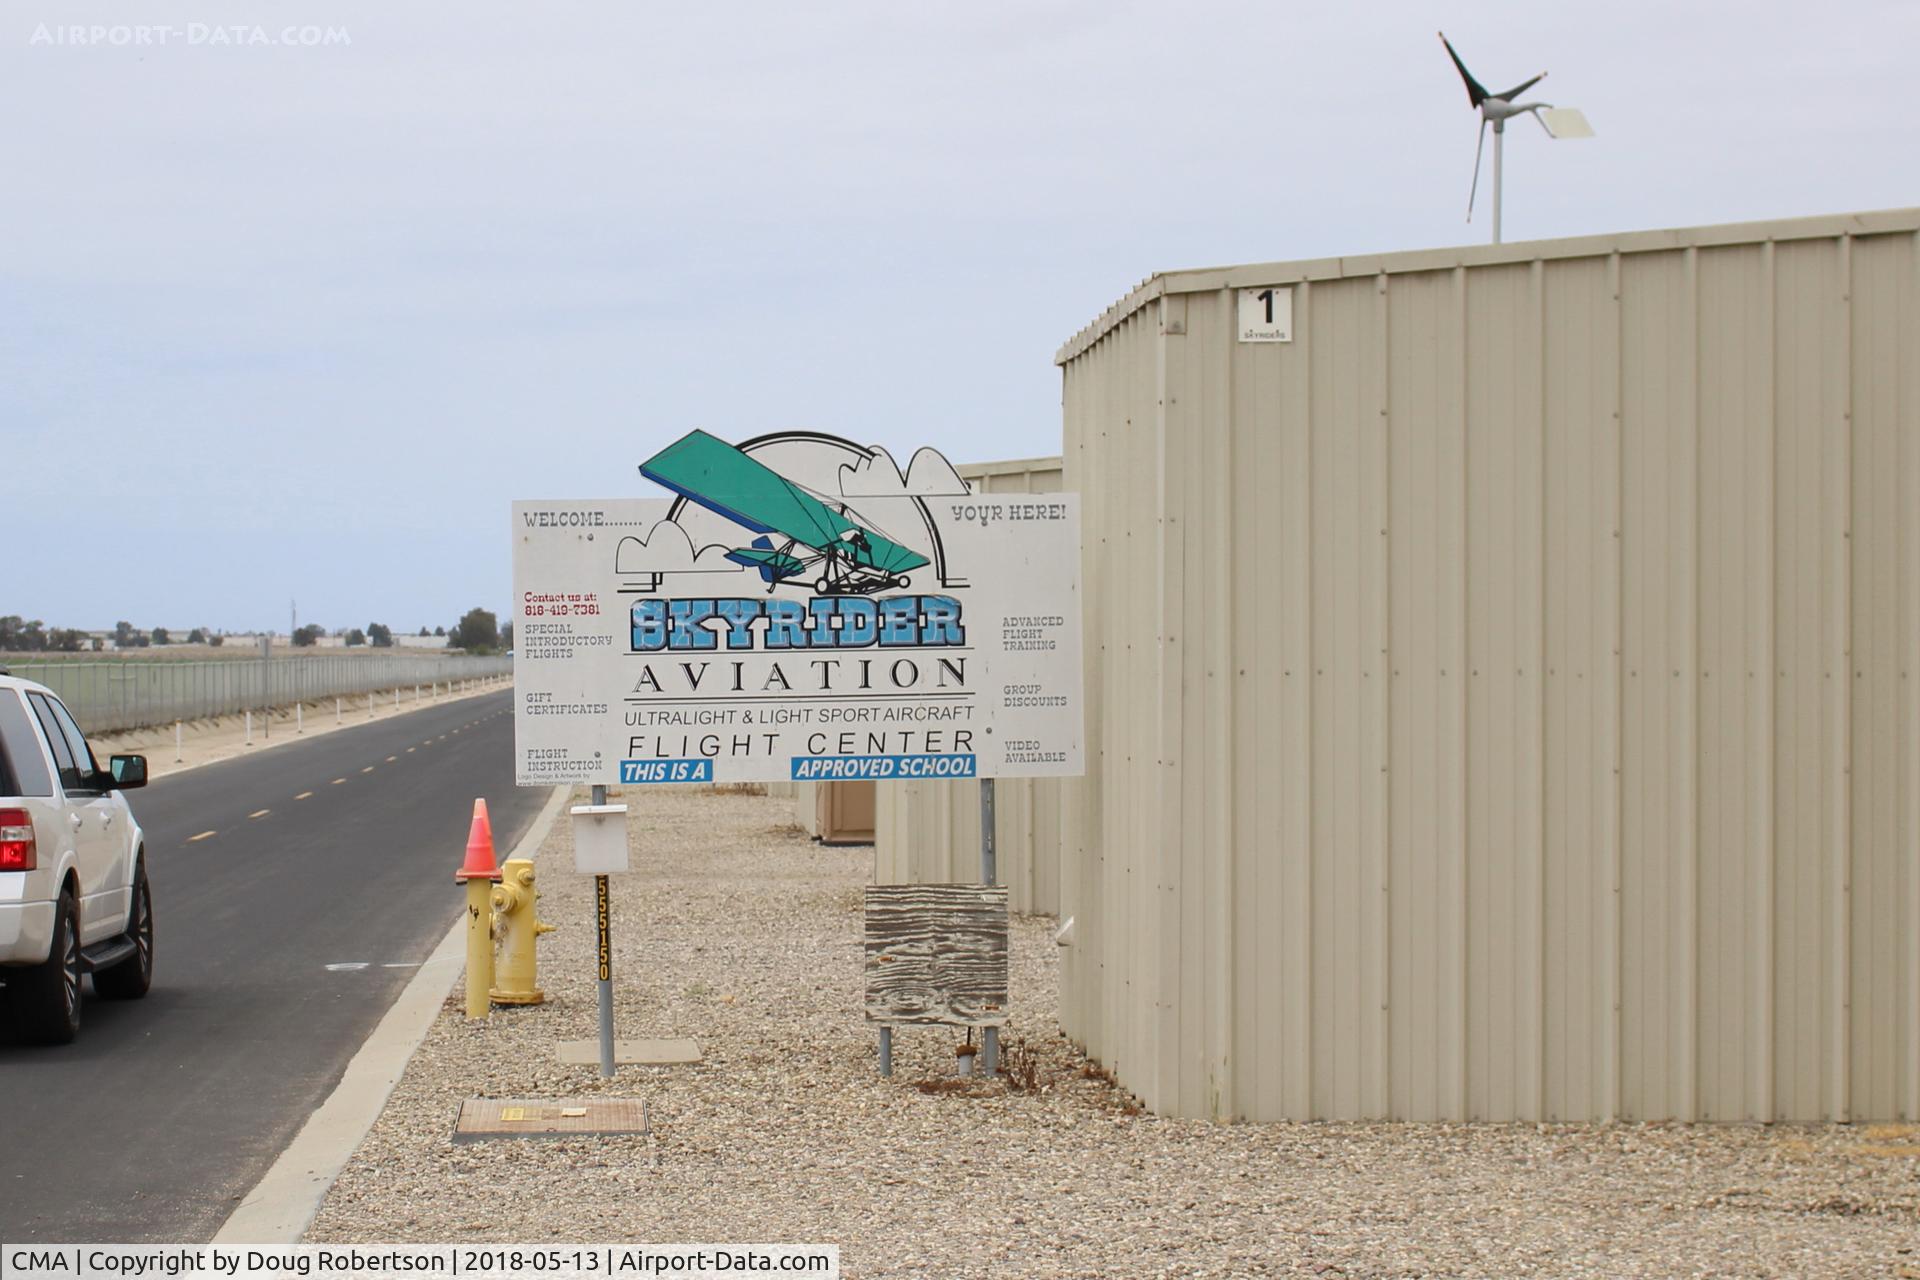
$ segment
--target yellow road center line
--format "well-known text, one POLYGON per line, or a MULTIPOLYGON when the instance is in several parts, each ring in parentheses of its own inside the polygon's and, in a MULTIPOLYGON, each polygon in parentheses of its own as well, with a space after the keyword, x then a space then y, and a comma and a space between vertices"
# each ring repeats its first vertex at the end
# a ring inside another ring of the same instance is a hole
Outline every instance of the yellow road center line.
POLYGON ((310 790, 298 794, 293 798, 297 801, 309 798, 315 793, 310 790))
POLYGON ((248 814, 250 819, 257 819, 268 815, 272 810, 264 808, 248 814))
POLYGON ((200 833, 189 838, 188 842, 197 842, 214 836, 216 832, 212 830, 208 830, 200 833))

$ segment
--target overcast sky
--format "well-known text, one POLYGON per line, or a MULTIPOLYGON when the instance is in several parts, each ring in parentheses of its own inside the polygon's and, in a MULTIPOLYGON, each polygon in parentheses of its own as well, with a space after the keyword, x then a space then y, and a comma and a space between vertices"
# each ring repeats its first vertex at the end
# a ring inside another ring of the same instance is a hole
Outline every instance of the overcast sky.
POLYGON ((635 464, 696 425, 732 439, 792 426, 826 430, 909 454, 929 442, 960 463, 1059 451, 1058 344, 1150 272, 1183 267, 1449 245, 1486 238, 1484 211, 1463 222, 1477 121, 1434 33, 1440 25, 1494 90, 1550 67, 1538 96, 1585 109, 1598 138, 1554 143, 1529 122, 1510 134, 1506 226, 1509 240, 1913 205, 1920 6, 1909 3, 1320 4, 930 3, 436 3, 0 0, 0 432, 6 476, 0 610, 74 626, 285 627, 293 596, 305 622, 414 629, 508 603, 510 499, 647 494, 635 464), (146 25, 125 44, 70 27, 146 25))

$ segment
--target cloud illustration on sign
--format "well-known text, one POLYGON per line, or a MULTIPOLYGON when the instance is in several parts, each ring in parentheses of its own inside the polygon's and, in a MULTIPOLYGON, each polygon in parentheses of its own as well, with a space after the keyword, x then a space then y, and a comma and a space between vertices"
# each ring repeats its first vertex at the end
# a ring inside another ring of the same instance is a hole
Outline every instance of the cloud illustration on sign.
POLYGON ((629 536, 622 538, 616 548, 615 571, 622 576, 649 577, 657 578, 664 574, 740 572, 743 566, 726 559, 727 548, 716 544, 705 547, 696 552, 687 531, 674 521, 663 520, 656 523, 644 538, 629 536))
POLYGON ((913 456, 904 474, 886 448, 875 446, 864 460, 839 468, 840 492, 843 497, 942 496, 963 496, 970 492, 969 486, 940 452, 930 447, 921 447, 913 456))

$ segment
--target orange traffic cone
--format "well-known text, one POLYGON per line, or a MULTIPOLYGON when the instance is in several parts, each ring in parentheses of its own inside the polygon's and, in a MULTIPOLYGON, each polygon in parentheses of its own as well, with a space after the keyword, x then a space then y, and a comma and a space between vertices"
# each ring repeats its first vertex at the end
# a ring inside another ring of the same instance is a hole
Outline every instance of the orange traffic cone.
POLYGON ((502 874, 496 862, 487 805, 485 799, 476 797, 464 863, 455 875, 456 882, 465 882, 476 879, 500 881, 502 874))

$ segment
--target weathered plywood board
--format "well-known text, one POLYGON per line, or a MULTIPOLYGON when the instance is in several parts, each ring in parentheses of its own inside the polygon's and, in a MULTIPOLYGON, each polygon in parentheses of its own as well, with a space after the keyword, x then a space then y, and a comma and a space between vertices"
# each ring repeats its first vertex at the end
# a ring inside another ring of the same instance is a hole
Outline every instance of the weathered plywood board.
POLYGON ((496 1138, 568 1137, 614 1135, 640 1135, 649 1131, 646 1103, 640 1099, 595 1097, 572 1099, 498 1099, 470 1098, 462 1102, 452 1138, 458 1144, 496 1138))
POLYGON ((1005 1022, 1008 999, 1008 890, 1003 886, 946 884, 867 886, 864 937, 867 1019, 887 1024, 939 1024, 995 1027, 1005 1022))

